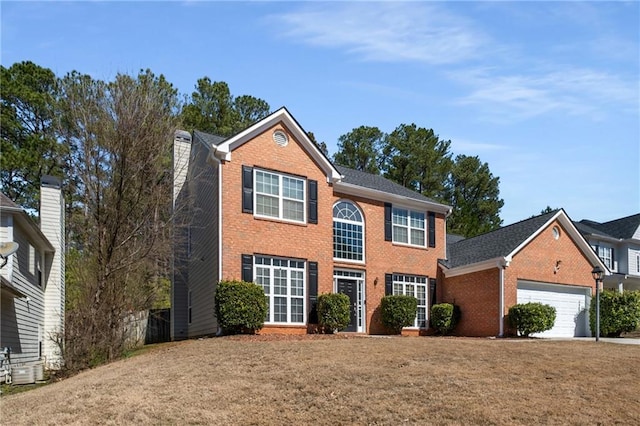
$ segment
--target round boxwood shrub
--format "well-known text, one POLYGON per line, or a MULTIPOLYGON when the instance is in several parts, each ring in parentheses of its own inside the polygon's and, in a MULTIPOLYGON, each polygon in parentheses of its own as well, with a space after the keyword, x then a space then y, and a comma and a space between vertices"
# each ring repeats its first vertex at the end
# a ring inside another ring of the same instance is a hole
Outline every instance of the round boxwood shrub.
POLYGON ((319 325, 323 328, 326 333, 333 333, 344 329, 350 324, 350 300, 347 295, 340 293, 329 293, 325 294, 320 294, 318 298, 318 309, 317 307, 319 325))
MULTIPOLYGON (((621 293, 616 291, 605 290, 600 295, 600 335, 608 337, 619 337, 621 333, 635 331, 640 325, 640 291, 625 291, 621 293)), ((595 297, 591 300, 590 311, 590 325, 592 332, 595 336, 595 329, 596 300, 595 297)))
POLYGON ((264 292, 261 286, 256 284, 242 281, 220 281, 217 286, 215 297, 215 306, 218 323, 226 334, 233 334, 244 333, 253 334, 262 328, 268 311, 268 307, 264 292))
POLYGON ((416 317, 417 311, 417 300, 414 296, 394 295, 390 295, 382 298, 381 303, 381 314, 383 325, 396 334, 401 334, 402 328, 405 327, 412 326, 416 317))
POLYGON ((515 305, 510 308, 508 314, 510 324, 518 331, 521 336, 528 337, 530 334, 543 332, 552 328, 556 318, 556 309, 549 305, 536 302, 515 305))
POLYGON ((454 329, 458 322, 460 317, 460 311, 458 306, 448 303, 442 303, 440 304, 436 304, 431 307, 431 324, 438 333, 445 335, 449 333, 454 329))

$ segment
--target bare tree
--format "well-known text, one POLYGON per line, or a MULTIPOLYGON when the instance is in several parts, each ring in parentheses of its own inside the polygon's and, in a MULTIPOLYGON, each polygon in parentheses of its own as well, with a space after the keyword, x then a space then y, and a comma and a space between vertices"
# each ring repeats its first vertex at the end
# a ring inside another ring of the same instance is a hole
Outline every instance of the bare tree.
POLYGON ((146 70, 135 76, 118 74, 112 82, 103 82, 73 71, 62 79, 62 112, 60 116, 60 133, 70 149, 70 163, 76 179, 77 202, 68 221, 75 244, 67 270, 70 299, 67 319, 66 362, 72 368, 81 368, 118 357, 125 348, 124 323, 129 314, 151 307, 161 279, 168 274, 172 179, 171 168, 172 135, 177 126, 178 93, 165 79, 146 70))

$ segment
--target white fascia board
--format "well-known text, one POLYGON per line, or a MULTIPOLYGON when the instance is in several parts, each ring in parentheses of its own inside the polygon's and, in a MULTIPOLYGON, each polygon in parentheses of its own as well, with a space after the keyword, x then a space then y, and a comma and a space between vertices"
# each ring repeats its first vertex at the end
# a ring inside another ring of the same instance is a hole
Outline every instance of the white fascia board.
POLYGON ((32 220, 23 209, 17 209, 13 208, 9 209, 3 207, 2 212, 12 210, 14 221, 14 226, 17 224, 27 236, 30 244, 39 249, 51 253, 55 252, 55 249, 39 227, 32 220))
POLYGON ((577 229, 564 210, 560 209, 556 214, 551 217, 548 221, 539 228, 522 243, 517 247, 507 256, 510 259, 514 257, 517 253, 534 239, 542 232, 548 228, 550 224, 557 220, 564 228, 565 231, 577 245, 583 253, 591 262, 593 266, 600 266, 602 270, 606 271, 607 276, 610 274, 609 270, 591 247, 591 246, 577 229))
POLYGON ((496 268, 508 267, 510 263, 511 259, 504 257, 497 257, 476 263, 462 266, 454 268, 446 268, 443 264, 442 270, 446 278, 448 278, 467 274, 486 270, 496 268))
POLYGON ((214 148, 214 154, 218 159, 226 161, 231 161, 233 150, 248 141, 259 135, 281 121, 294 136, 303 146, 310 155, 326 174, 327 178, 327 182, 334 182, 341 179, 341 175, 338 171, 318 148, 309 138, 306 133, 284 107, 234 136, 224 141, 214 148))
POLYGON ((452 207, 433 202, 417 200, 415 199, 378 190, 338 181, 334 183, 334 188, 336 192, 347 195, 358 196, 379 201, 395 203, 404 207, 432 211, 444 214, 447 216, 452 212, 452 207))

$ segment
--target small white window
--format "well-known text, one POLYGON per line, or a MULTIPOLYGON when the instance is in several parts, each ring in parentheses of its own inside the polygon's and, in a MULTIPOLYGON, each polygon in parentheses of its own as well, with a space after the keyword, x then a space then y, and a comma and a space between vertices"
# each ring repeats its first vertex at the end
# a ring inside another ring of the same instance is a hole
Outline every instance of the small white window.
POLYGON ((393 233, 393 242, 423 247, 427 246, 425 237, 426 233, 426 226, 425 213, 394 207, 392 211, 393 233))
POLYGON ((560 235, 560 231, 558 227, 556 226, 555 225, 552 229, 552 234, 554 239, 557 240, 559 239, 560 235))

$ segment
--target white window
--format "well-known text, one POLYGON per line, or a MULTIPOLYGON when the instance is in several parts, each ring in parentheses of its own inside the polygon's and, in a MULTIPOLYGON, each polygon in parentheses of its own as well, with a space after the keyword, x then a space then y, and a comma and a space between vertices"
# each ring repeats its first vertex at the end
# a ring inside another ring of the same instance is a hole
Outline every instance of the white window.
POLYGON ((255 282, 263 287, 268 305, 268 312, 265 320, 266 324, 304 324, 306 311, 305 300, 305 262, 299 260, 275 258, 260 256, 255 256, 254 263, 254 272, 255 282))
POLYGON ((340 201, 333 206, 333 255, 335 259, 341 259, 360 262, 364 261, 364 243, 363 220, 362 215, 358 209, 353 203, 345 201, 340 201))
POLYGON ((413 327, 416 328, 426 328, 427 314, 427 277, 408 275, 393 274, 393 295, 403 295, 415 297, 417 300, 417 313, 413 327))
POLYGON ((280 174, 259 170, 255 170, 255 215, 260 216, 269 217, 304 223, 306 219, 305 214, 305 180, 298 178, 280 174))
POLYGON ((394 207, 392 211, 393 235, 393 242, 418 246, 425 247, 426 224, 425 213, 394 207))
POLYGON ((609 269, 613 269, 612 249, 609 247, 598 246, 598 255, 603 262, 609 269))

